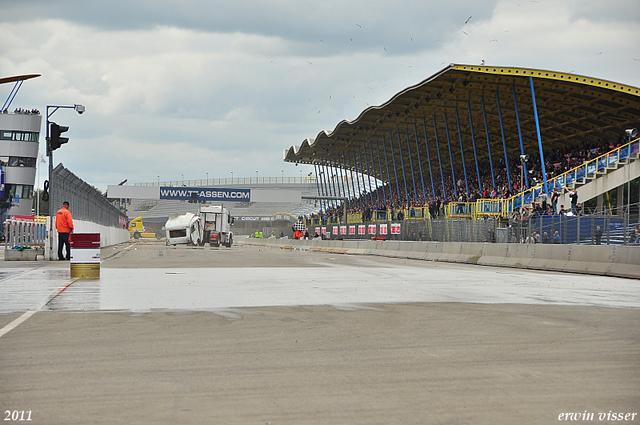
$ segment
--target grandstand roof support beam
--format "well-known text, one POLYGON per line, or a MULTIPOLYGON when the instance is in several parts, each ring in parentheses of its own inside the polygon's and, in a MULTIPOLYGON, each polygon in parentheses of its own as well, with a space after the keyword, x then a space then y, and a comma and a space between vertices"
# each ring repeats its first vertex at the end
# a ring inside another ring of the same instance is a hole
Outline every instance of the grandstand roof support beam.
MULTIPOLYGON (((365 163, 366 168, 368 185, 370 194, 370 201, 372 206, 373 204, 373 195, 371 192, 372 185, 371 180, 371 172, 369 168, 369 162, 367 158, 366 147, 366 142, 363 142, 364 161, 365 163)), ((376 190, 376 194, 378 197, 378 194, 376 190)), ((379 196, 378 198, 378 204, 379 202, 379 196)))
POLYGON ((389 131, 390 145, 390 149, 391 149, 393 165, 396 183, 396 193, 399 199, 400 191, 399 183, 398 179, 397 170, 393 145, 393 138, 391 130, 389 131))
POLYGON ((454 200, 457 200, 458 198, 457 182, 456 182, 454 166, 452 152, 451 147, 449 130, 447 116, 445 111, 443 111, 445 125, 445 129, 447 140, 450 159, 451 168, 453 185, 454 191, 454 200))
MULTIPOLYGON (((376 182, 376 191, 377 201, 379 205, 380 203, 380 198, 378 189, 377 180, 378 180, 376 176, 375 164, 373 152, 372 147, 372 143, 369 139, 369 144, 371 160, 372 167, 374 178, 376 182)), ((365 149, 366 151, 366 146, 365 149)))
MULTIPOLYGON (((354 196, 357 200, 360 207, 361 209, 362 205, 362 202, 360 194, 356 192, 354 179, 354 175, 355 165, 353 165, 351 161, 351 157, 352 156, 347 153, 347 158, 349 162, 349 167, 351 171, 351 178, 350 178, 354 195, 354 196)), ((356 179, 357 177, 357 172, 356 174, 356 179)))
POLYGON ((470 130, 473 148, 477 175, 478 183, 478 189, 481 193, 483 191, 481 178, 479 170, 478 159, 475 141, 475 137, 473 129, 473 124, 471 110, 470 101, 467 101, 468 112, 469 116, 469 120, 470 130))
POLYGON ((439 146, 439 141, 437 129, 436 119, 435 115, 433 115, 433 119, 434 129, 436 141, 436 145, 440 170, 441 176, 441 180, 443 192, 443 200, 447 199, 445 186, 444 181, 443 173, 442 164, 439 146))
POLYGON ((329 168, 330 188, 333 191, 332 196, 340 196, 337 192, 337 187, 335 179, 336 172, 335 174, 335 168, 333 165, 332 161, 329 160, 329 168))
MULTIPOLYGON (((516 85, 512 84, 512 90, 514 102, 514 107, 517 125, 518 133, 520 144, 521 155, 525 155, 524 150, 522 134, 520 122, 515 86, 516 85)), ((528 178, 528 174, 525 161, 521 161, 521 165, 523 168, 523 173, 525 177, 525 185, 528 189, 529 185, 528 178)), ((520 188, 521 192, 524 188, 520 188)))
POLYGON ((503 122, 500 104, 499 96, 499 92, 500 91, 496 90, 496 100, 497 104, 498 114, 500 125, 502 139, 505 158, 505 165, 507 174, 507 178, 509 190, 511 192, 513 187, 511 182, 509 164, 508 159, 508 155, 506 145, 503 122))
POLYGON ((399 130, 396 130, 398 139, 399 147, 399 154, 401 162, 401 166, 403 175, 403 181, 404 185, 407 204, 408 207, 409 201, 409 197, 406 180, 406 174, 404 164, 403 155, 401 145, 401 140, 399 130))
MULTIPOLYGON (((432 170, 431 165, 429 147, 427 134, 426 127, 426 121, 424 117, 423 118, 423 127, 425 139, 425 143, 429 168, 430 178, 431 182, 431 186, 434 200, 436 199, 435 187, 434 183, 432 170)), ((425 194, 425 199, 426 197, 426 192, 425 194)))
POLYGON ((316 180, 317 192, 320 197, 321 193, 319 181, 319 176, 317 166, 314 161, 314 171, 316 176, 316 180))
POLYGON ((462 137, 460 125, 459 114, 457 106, 455 106, 455 110, 457 127, 461 151, 461 155, 464 175, 465 177, 466 193, 468 197, 469 195, 469 187, 467 175, 465 158, 464 154, 462 137))
POLYGON ((383 201, 386 206, 387 201, 386 200, 385 185, 383 173, 383 169, 382 168, 380 155, 379 144, 378 140, 376 140, 376 142, 379 166, 380 174, 380 180, 382 183, 383 201))
POLYGON ((414 194, 414 200, 417 204, 417 193, 414 170, 413 168, 413 164, 410 146, 410 141, 408 132, 408 128, 405 128, 408 150, 409 159, 410 163, 412 180, 413 184, 414 194))
MULTIPOLYGON (((365 192, 365 201, 366 203, 367 186, 364 177, 364 169, 361 150, 359 144, 358 147, 358 163, 360 166, 360 174, 362 182, 362 187, 364 188, 365 192)), ((372 201, 372 197, 370 193, 369 194, 369 202, 371 205, 372 201)))
POLYGON ((390 200, 392 203, 393 199, 393 193, 392 182, 390 173, 389 168, 389 163, 387 155, 386 146, 384 135, 382 137, 383 147, 383 151, 385 156, 385 160, 387 172, 388 181, 390 194, 390 200))
POLYGON ((485 97, 481 96, 481 103, 483 115, 485 130, 486 137, 488 149, 488 154, 491 171, 492 182, 494 188, 496 187, 494 171, 491 153, 491 148, 489 132, 487 123, 486 110, 484 102, 484 98, 485 97))
POLYGON ((531 90, 532 99, 534 116, 535 120, 539 151, 543 177, 544 181, 544 190, 547 195, 548 193, 547 180, 546 173, 544 155, 543 151, 541 135, 539 121, 534 88, 533 78, 530 75, 529 79, 531 90))
POLYGON ((417 152, 419 168, 421 180, 422 187, 423 205, 426 200, 426 192, 425 188, 423 175, 422 164, 420 154, 420 149, 418 140, 417 127, 416 123, 414 121, 414 132, 416 144, 416 148, 417 152))
POLYGON ((348 199, 348 194, 345 190, 345 180, 343 176, 343 170, 342 165, 340 162, 340 157, 338 157, 337 161, 338 167, 337 169, 340 176, 340 183, 339 187, 341 187, 342 191, 342 196, 348 199))

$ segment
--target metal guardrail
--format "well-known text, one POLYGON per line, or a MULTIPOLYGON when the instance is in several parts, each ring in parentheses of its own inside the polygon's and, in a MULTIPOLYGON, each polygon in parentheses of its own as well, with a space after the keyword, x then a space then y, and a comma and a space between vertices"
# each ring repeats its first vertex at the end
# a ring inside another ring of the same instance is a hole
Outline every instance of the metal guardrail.
MULTIPOLYGON (((467 203, 450 202, 445 208, 446 218, 461 218, 474 219, 478 217, 505 217, 525 205, 535 201, 544 191, 544 183, 539 184, 508 199, 477 199, 475 209, 469 208, 465 210, 467 203), (457 206, 461 204, 465 207, 461 210, 457 206)), ((605 174, 604 170, 613 166, 640 152, 640 138, 639 138, 585 163, 547 181, 547 190, 562 189, 581 180, 595 178, 600 174, 605 174)))
POLYGON ((46 222, 31 222, 9 219, 4 222, 5 249, 9 249, 15 246, 29 246, 44 245, 46 238, 46 222))
POLYGON ((267 184, 316 184, 316 177, 307 175, 302 177, 246 177, 226 178, 196 179, 165 181, 134 183, 133 186, 144 186, 183 187, 219 186, 230 185, 244 185, 267 184))

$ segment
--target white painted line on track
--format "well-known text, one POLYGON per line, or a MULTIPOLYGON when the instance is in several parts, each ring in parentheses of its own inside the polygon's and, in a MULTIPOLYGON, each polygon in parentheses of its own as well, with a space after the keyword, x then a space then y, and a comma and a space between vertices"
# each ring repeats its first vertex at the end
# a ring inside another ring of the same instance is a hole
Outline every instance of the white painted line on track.
POLYGON ((78 279, 74 278, 66 284, 61 286, 54 291, 41 302, 37 306, 34 310, 29 310, 13 321, 5 326, 0 330, 0 337, 2 337, 30 318, 32 316, 39 311, 52 300, 62 293, 78 279))

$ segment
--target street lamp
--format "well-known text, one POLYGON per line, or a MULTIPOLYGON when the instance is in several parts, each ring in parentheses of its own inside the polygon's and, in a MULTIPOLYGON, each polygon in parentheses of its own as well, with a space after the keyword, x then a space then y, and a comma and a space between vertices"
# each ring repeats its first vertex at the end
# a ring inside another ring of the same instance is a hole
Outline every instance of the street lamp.
POLYGON ((520 154, 521 166, 521 180, 520 189, 521 193, 523 191, 524 177, 524 171, 525 165, 528 161, 528 155, 523 155, 525 154, 521 155, 520 154))
POLYGON ((233 184, 233 171, 231 171, 231 184, 233 184))
POLYGON ((255 171, 256 175, 256 185, 258 182, 258 170, 255 171))
MULTIPOLYGON (((60 108, 74 109, 79 114, 83 114, 85 111, 85 106, 78 104, 74 104, 73 106, 59 105, 46 105, 46 130, 47 152, 49 163, 49 180, 48 178, 49 195, 48 199, 49 203, 48 207, 50 220, 50 225, 49 234, 53 236, 53 218, 55 214, 55 207, 54 203, 56 200, 53 194, 55 186, 53 176, 53 149, 50 149, 49 143, 51 135, 50 132, 50 123, 49 118, 60 108), (51 113, 49 109, 53 109, 51 113)), ((50 244, 50 257, 53 252, 53 237, 51 236, 49 240, 50 244)))

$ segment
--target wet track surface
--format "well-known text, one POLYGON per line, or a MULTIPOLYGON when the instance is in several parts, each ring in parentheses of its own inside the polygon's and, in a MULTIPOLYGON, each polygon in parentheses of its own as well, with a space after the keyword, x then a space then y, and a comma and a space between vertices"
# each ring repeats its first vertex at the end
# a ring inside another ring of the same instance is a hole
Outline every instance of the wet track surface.
POLYGON ((218 251, 178 249, 170 250, 159 245, 139 245, 103 262, 100 279, 75 281, 70 278, 68 263, 51 263, 23 268, 13 268, 0 271, 0 313, 22 312, 31 310, 50 311, 119 311, 146 312, 156 310, 212 311, 242 307, 330 305, 346 307, 356 304, 435 302, 545 304, 633 308, 640 308, 640 286, 636 280, 607 277, 427 262, 373 257, 287 252, 277 249, 258 250, 251 247, 237 247, 232 250, 218 251), (171 260, 190 259, 196 262, 198 255, 206 259, 204 266, 213 259, 221 263, 205 268, 201 261, 197 267, 167 267, 180 263, 171 260), (248 256, 246 265, 232 264, 240 254, 248 256), (139 268, 133 267, 141 257, 145 259, 145 265, 164 267, 139 268), (267 268, 264 258, 271 258, 267 268))

